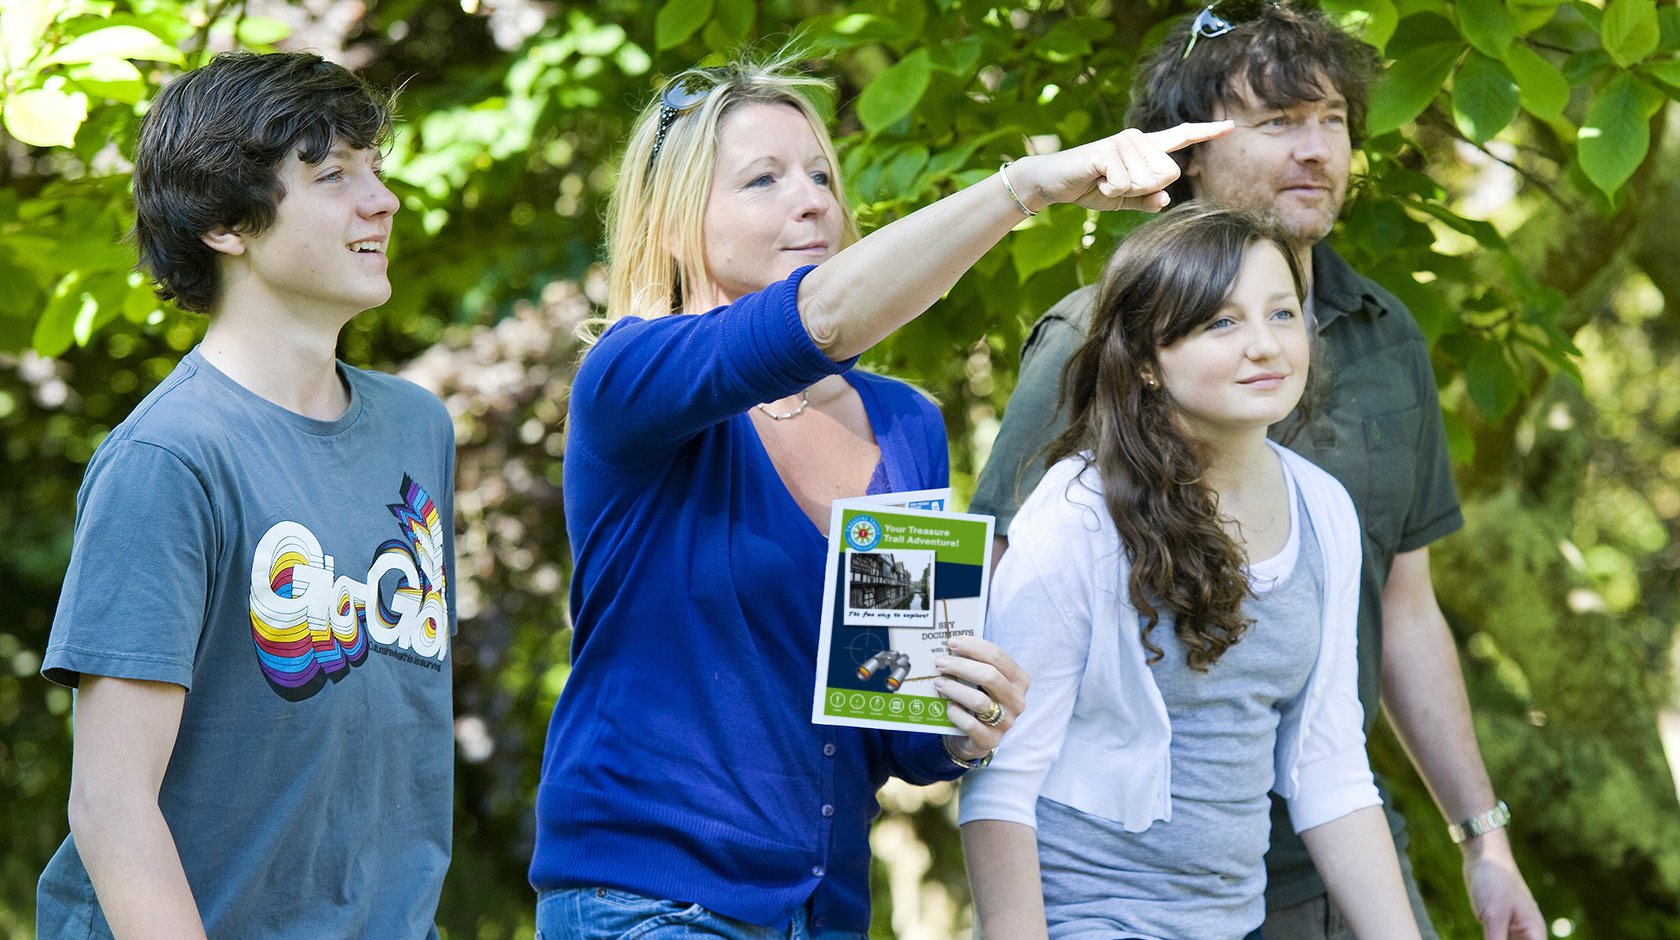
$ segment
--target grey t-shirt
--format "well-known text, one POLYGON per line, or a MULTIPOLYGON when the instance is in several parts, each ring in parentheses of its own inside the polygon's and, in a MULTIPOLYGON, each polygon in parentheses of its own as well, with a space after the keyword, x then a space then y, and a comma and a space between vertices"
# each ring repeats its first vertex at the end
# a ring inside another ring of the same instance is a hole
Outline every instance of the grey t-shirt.
MULTIPOLYGON (((453 771, 450 640, 453 629, 453 432, 447 413, 435 397, 396 377, 339 366, 350 393, 350 406, 336 421, 309 420, 258 397, 214 368, 194 349, 99 447, 79 493, 74 549, 41 671, 48 679, 74 687, 83 674, 173 683, 187 688, 179 731, 158 798, 208 933, 215 938, 435 937, 433 919, 450 853, 453 771)), ((72 838, 67 838, 42 875, 38 890, 38 933, 44 937, 108 937, 110 932, 72 838)))
POLYGON ((1249 567, 1254 596, 1244 602, 1244 612, 1254 623, 1205 673, 1190 669, 1170 615, 1164 613, 1150 637, 1163 654, 1151 669, 1170 721, 1172 815, 1141 832, 1129 832, 1120 824, 1041 797, 1037 805, 1039 853, 1049 934, 1058 940, 1110 940, 1115 937, 1213 940, 1243 938, 1263 921, 1264 856, 1271 827, 1268 793, 1274 782, 1274 755, 1281 710, 1302 693, 1321 647, 1324 587, 1323 555, 1301 499, 1291 484, 1291 531, 1284 550, 1249 567))
MULTIPOLYGON (((1321 353, 1309 393, 1314 412, 1288 446, 1338 478, 1355 502, 1364 536, 1358 626, 1359 691, 1368 731, 1378 712, 1382 647, 1381 594, 1395 555, 1428 545, 1463 526, 1428 348, 1414 317, 1394 295, 1356 272, 1322 241, 1312 251, 1313 295, 1321 353)), ((1067 426, 1067 416, 1057 408, 1061 370, 1087 332, 1097 289, 1092 285, 1069 294, 1039 321, 1027 342, 1020 374, 988 461, 979 478, 971 509, 997 516, 996 533, 1005 537, 1016 508, 1045 472, 1041 449, 1067 426)), ((1289 826, 1282 802, 1274 801, 1274 840, 1268 859, 1268 905, 1282 907, 1325 893, 1302 843, 1289 826)), ((1399 849, 1405 849, 1403 820, 1389 808, 1389 820, 1399 849)))

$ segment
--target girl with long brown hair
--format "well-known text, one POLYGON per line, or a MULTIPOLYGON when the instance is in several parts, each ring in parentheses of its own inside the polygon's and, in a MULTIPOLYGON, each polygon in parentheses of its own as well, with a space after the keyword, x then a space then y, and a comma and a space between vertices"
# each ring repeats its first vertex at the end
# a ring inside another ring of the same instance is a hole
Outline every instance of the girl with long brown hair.
POLYGON ((1333 895, 1361 937, 1417 938, 1364 750, 1354 651, 1360 551, 1358 522, 1350 499, 1333 477, 1267 438, 1303 398, 1311 355, 1302 278, 1288 247, 1243 213, 1187 206, 1136 231, 1118 250, 1101 286, 1090 335, 1069 364, 1062 391, 1072 423, 1052 447, 1052 467, 1022 507, 993 581, 988 633, 1033 676, 1027 711, 992 765, 965 780, 961 817, 978 915, 989 937, 1243 938, 1262 923, 1270 790, 1283 796, 1333 895))

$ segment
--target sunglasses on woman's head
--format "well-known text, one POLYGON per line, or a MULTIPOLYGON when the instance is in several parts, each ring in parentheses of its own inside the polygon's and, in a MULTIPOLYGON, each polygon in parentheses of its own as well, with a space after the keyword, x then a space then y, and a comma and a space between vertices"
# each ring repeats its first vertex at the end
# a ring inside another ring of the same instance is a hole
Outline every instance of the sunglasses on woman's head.
POLYGON ((1279 0, 1221 0, 1203 8, 1192 21, 1189 38, 1181 56, 1181 62, 1187 59, 1199 38, 1216 38, 1232 31, 1238 26, 1258 18, 1266 7, 1275 5, 1279 0))
POLYGON ((719 69, 697 69, 686 72, 667 83, 660 95, 661 108, 656 135, 648 166, 651 170, 663 146, 667 133, 676 118, 700 106, 723 79, 725 70, 719 69))

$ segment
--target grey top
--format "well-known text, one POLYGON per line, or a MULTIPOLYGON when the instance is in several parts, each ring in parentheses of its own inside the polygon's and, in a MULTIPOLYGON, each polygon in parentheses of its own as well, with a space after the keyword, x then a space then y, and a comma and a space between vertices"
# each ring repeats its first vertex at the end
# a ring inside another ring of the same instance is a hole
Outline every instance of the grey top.
POLYGON ((1273 757, 1281 706, 1302 692, 1319 650, 1323 563, 1316 538, 1298 497, 1293 496, 1289 542, 1277 555, 1250 567, 1255 595, 1244 606, 1254 625, 1204 673, 1190 669, 1169 617, 1164 616, 1150 637, 1164 655, 1151 669, 1167 707, 1172 733, 1170 744, 1172 816, 1137 834, 1119 824, 1041 797, 1038 804, 1038 838, 1047 917, 1052 937, 1110 940, 1117 936, 1162 940, 1242 938, 1264 920, 1265 855, 1270 827, 1268 792, 1273 784, 1273 757))
MULTIPOLYGON (((72 557, 41 671, 49 680, 75 686, 84 674, 171 683, 186 689, 179 731, 158 798, 208 934, 216 938, 435 937, 433 919, 450 853, 453 767, 450 642, 453 621, 453 434, 449 416, 435 396, 392 376, 339 366, 350 393, 349 409, 332 422, 307 419, 256 396, 213 367, 195 349, 97 450, 80 491, 72 557)), ((107 938, 111 934, 73 840, 67 838, 39 879, 38 932, 41 937, 107 938)))
MULTIPOLYGON (((1337 477, 1354 500, 1364 534, 1358 627, 1359 690, 1368 732, 1378 710, 1381 676, 1381 594, 1395 555, 1426 546, 1462 526, 1428 345, 1415 319, 1397 297, 1354 270, 1323 241, 1313 248, 1313 305, 1316 312, 1320 353, 1308 392, 1312 414, 1288 446, 1337 477)), ((1006 536, 1020 499, 1031 492, 1046 467, 1040 450, 1066 427, 1066 415, 1058 410, 1059 382, 1064 365, 1087 333, 1097 290, 1094 284, 1069 294, 1036 323, 1024 349, 1020 373, 988 461, 980 475, 971 509, 997 516, 996 534, 1006 536)), ((1269 902, 1280 907, 1325 893, 1281 802, 1274 803, 1275 838, 1267 863, 1270 873, 1269 902)), ((1387 815, 1398 846, 1404 850, 1403 819, 1390 808, 1387 815)))

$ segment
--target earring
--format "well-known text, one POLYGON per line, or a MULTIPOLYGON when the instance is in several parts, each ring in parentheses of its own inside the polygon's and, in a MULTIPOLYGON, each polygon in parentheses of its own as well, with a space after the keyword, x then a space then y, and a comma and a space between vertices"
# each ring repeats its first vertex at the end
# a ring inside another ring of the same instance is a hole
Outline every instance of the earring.
POLYGON ((1152 375, 1146 375, 1143 380, 1145 388, 1150 391, 1157 391, 1161 388, 1159 381, 1152 375))

